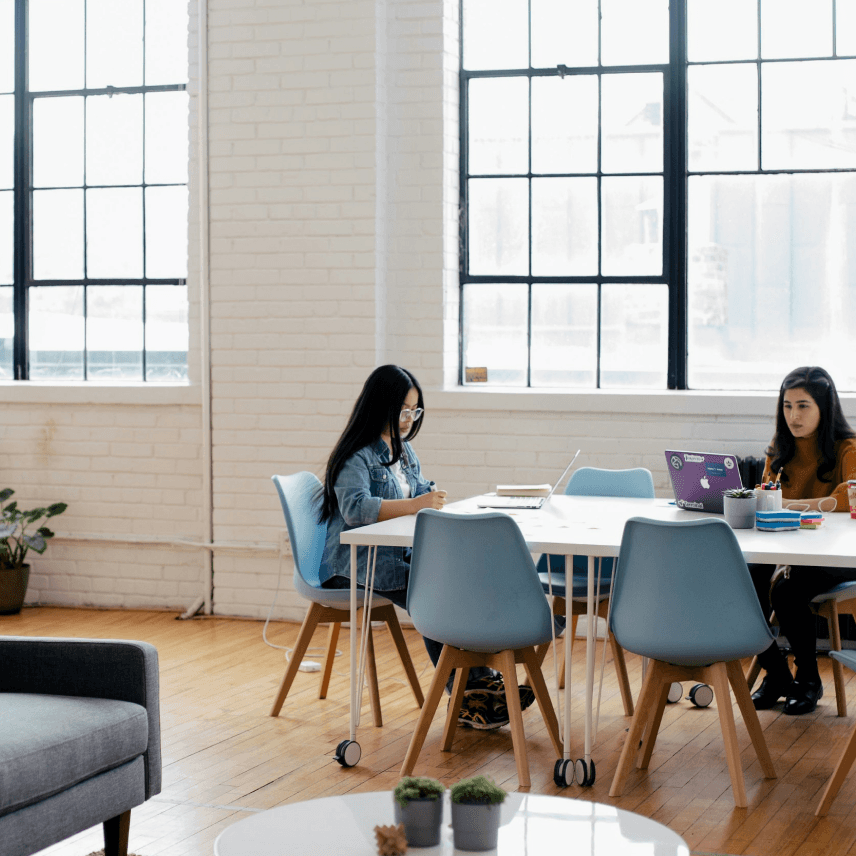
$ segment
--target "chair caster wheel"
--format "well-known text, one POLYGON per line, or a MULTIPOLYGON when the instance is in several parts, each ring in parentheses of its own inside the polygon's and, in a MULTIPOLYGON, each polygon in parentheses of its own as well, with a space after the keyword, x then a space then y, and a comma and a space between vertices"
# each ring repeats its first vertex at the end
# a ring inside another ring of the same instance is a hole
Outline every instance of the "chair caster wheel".
POLYGON ((349 740, 344 740, 337 746, 334 758, 340 765, 347 768, 355 766, 359 761, 361 757, 361 749, 359 743, 349 740))
POLYGON ((574 765, 574 778, 577 784, 583 787, 588 787, 593 785, 595 781, 596 771, 594 761, 590 761, 590 768, 583 759, 577 759, 574 765))
POLYGON ((683 697, 683 691, 682 684, 678 682, 673 682, 670 686, 667 698, 667 703, 672 704, 677 703, 683 697))
POLYGON ((714 694, 710 686, 702 683, 697 683, 689 690, 689 699, 696 707, 705 708, 711 704, 714 698, 714 694))
POLYGON ((562 788, 569 786, 572 780, 568 778, 569 771, 568 769, 571 764, 571 775, 573 775, 573 762, 569 760, 560 759, 555 762, 553 778, 555 785, 562 788))

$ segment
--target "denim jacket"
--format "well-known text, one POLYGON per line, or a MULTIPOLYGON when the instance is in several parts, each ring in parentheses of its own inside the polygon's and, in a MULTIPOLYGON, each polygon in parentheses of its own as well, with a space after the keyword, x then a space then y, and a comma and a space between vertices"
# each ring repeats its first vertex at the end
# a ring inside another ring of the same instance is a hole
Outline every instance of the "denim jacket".
MULTIPOLYGON (((377 522, 382 499, 403 499, 398 480, 386 464, 391 460, 391 453, 385 442, 379 438, 376 442, 360 449, 345 462, 334 487, 339 506, 328 522, 326 543, 320 573, 322 583, 334 575, 351 578, 350 545, 340 543, 340 534, 345 531, 377 522)), ((410 549, 399 547, 378 547, 376 560, 374 589, 378 591, 392 591, 406 588, 410 549)), ((404 440, 400 466, 411 488, 411 498, 431 492, 433 485, 422 477, 419 461, 410 444, 404 440)), ((366 581, 368 547, 360 546, 358 550, 358 582, 365 585, 366 581)))

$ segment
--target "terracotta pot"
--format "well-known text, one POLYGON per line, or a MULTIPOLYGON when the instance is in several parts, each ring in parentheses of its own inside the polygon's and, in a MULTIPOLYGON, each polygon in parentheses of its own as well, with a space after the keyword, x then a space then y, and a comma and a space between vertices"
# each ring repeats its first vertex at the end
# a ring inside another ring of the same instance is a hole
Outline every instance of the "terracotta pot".
POLYGON ((27 563, 17 568, 9 569, 0 569, 0 615, 15 614, 20 612, 24 602, 28 584, 30 567, 27 563))

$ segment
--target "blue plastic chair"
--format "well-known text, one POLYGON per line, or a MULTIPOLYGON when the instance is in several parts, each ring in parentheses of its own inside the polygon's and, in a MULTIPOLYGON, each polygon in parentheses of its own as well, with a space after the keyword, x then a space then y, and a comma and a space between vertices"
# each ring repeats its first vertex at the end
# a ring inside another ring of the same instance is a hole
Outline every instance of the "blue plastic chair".
MULTIPOLYGON (((642 468, 615 470, 585 467, 573 473, 565 489, 565 495, 612 497, 651 498, 655 496, 653 479, 649 470, 642 468)), ((571 597, 571 631, 572 644, 576 632, 578 617, 587 613, 587 594, 588 560, 586 556, 574 556, 571 597)), ((550 556, 554 615, 567 615, 565 564, 563 556, 550 556)), ((612 651, 625 714, 631 717, 634 707, 623 653, 610 634, 609 640, 612 651)), ((606 619, 614 559, 608 557, 601 560, 600 586, 596 593, 599 600, 596 615, 606 619)), ((541 555, 537 567, 545 592, 550 592, 547 556, 541 555)), ((559 664, 559 687, 564 687, 564 665, 559 664)), ((539 650, 539 655, 544 656, 547 650, 539 650)))
MULTIPOLYGON (((816 811, 816 816, 825 816, 848 774, 856 757, 856 726, 854 726, 837 764, 827 784, 816 811)), ((841 668, 842 664, 852 670, 856 672, 856 652, 850 651, 831 651, 830 656, 834 659, 834 664, 841 668)))
MULTIPOLYGON (((311 473, 301 472, 293 475, 272 477, 281 501, 294 561, 294 587, 310 603, 270 715, 278 716, 318 624, 328 622, 330 626, 319 696, 322 700, 326 697, 342 621, 350 621, 350 590, 322 589, 320 579, 320 570, 327 534, 327 524, 318 522, 322 492, 321 482, 311 473)), ((424 698, 393 604, 385 598, 375 595, 372 600, 371 620, 385 622, 394 641, 418 705, 422 706, 424 698)), ((382 723, 372 632, 369 628, 366 667, 374 724, 381 727, 382 723)))
POLYGON ((551 611, 523 536, 511 516, 498 512, 464 515, 425 509, 417 514, 407 602, 407 609, 419 633, 444 644, 427 697, 404 760, 401 776, 411 775, 452 669, 457 671, 445 723, 442 750, 450 751, 470 667, 483 665, 499 670, 509 691, 506 696, 519 784, 529 788, 530 780, 515 664, 523 663, 558 757, 562 752, 557 720, 534 647, 552 638, 551 611))
POLYGON ((625 525, 613 590, 610 625, 619 645, 650 660, 634 715, 610 790, 610 796, 620 796, 638 750, 638 768, 648 767, 671 683, 692 680, 708 684, 714 688, 736 806, 746 807, 747 801, 729 689, 730 683, 765 776, 774 779, 776 775, 739 660, 757 654, 769 647, 773 637, 759 605, 747 566, 733 531, 724 520, 713 518, 674 523, 632 517, 625 525), (645 743, 637 749, 644 732, 645 743))

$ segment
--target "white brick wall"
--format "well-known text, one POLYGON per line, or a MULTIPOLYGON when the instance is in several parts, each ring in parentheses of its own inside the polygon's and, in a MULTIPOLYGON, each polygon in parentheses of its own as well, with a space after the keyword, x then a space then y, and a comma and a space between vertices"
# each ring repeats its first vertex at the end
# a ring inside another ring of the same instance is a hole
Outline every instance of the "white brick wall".
MULTIPOLYGON (((584 450, 579 464, 618 467, 642 465, 652 469, 659 494, 669 492, 662 451, 671 445, 759 454, 770 437, 773 396, 645 395, 457 391, 457 12, 457 0, 209 0, 209 147, 210 307, 199 305, 200 269, 196 97, 191 100, 191 379, 195 385, 185 392, 5 386, 0 419, 0 485, 14 486, 23 502, 68 501, 70 510, 55 522, 61 537, 34 563, 29 602, 183 609, 199 595, 207 551, 174 543, 204 538, 200 334, 202 313, 210 309, 213 431, 214 606, 216 613, 265 617, 283 569, 276 616, 300 619, 305 608, 291 587, 292 562, 276 552, 284 522, 269 475, 307 469, 320 474, 367 372, 382 361, 398 362, 414 370, 425 388, 428 415, 416 445, 426 472, 456 498, 512 480, 552 481, 578 446, 584 450)), ((190 45, 198 47, 196 17, 192 14, 190 45)), ((189 88, 198 95, 200 78, 194 69, 189 88)), ((856 400, 848 400, 848 414, 856 419, 856 400)))

